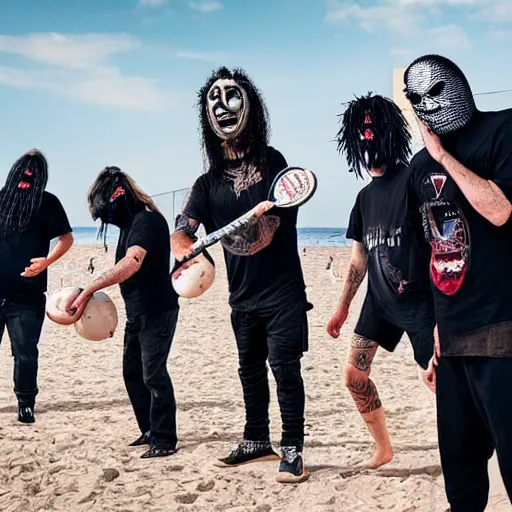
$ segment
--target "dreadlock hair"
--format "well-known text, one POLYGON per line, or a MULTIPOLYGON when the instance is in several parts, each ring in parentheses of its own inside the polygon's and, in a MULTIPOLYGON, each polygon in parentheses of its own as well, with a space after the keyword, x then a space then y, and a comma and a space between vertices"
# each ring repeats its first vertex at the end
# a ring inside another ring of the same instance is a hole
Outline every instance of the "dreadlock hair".
POLYGON ((345 112, 337 117, 342 118, 341 126, 337 134, 337 151, 345 153, 351 172, 355 172, 357 177, 362 177, 362 169, 366 169, 364 150, 361 143, 361 137, 364 133, 364 126, 368 114, 374 129, 372 143, 383 164, 397 164, 405 167, 411 154, 410 144, 411 138, 408 124, 399 107, 390 99, 369 92, 366 96, 358 97, 348 103, 345 112))
MULTIPOLYGON (((88 207, 94 221, 100 218, 101 212, 106 211, 109 207, 111 197, 117 187, 122 186, 125 191, 125 196, 128 203, 135 209, 142 206, 150 211, 157 212, 159 211, 153 200, 149 195, 142 191, 133 179, 118 167, 114 166, 110 166, 101 171, 89 190, 88 195, 88 207)), ((105 248, 107 234, 106 227, 106 223, 102 221, 98 233, 98 238, 103 237, 105 248)))
POLYGON ((0 234, 4 235, 25 231, 34 215, 40 208, 48 179, 48 166, 44 155, 39 151, 34 149, 21 156, 13 165, 8 175, 4 186, 0 191, 0 234))
POLYGON ((250 107, 247 125, 240 137, 235 142, 237 147, 251 150, 248 156, 258 169, 264 173, 266 168, 266 151, 269 139, 269 115, 261 93, 247 75, 243 69, 237 68, 232 71, 225 67, 220 67, 213 72, 198 94, 198 106, 200 114, 200 125, 203 160, 205 171, 211 171, 218 176, 222 175, 224 164, 224 155, 221 141, 215 134, 210 125, 207 111, 208 107, 207 94, 214 82, 220 79, 233 79, 246 91, 250 107))

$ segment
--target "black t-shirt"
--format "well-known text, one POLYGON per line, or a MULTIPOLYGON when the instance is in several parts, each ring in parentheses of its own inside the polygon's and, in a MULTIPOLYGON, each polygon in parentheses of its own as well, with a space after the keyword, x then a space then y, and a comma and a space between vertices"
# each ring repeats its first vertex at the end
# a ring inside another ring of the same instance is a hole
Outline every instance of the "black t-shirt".
POLYGON ((422 234, 420 213, 417 204, 411 202, 408 193, 409 170, 405 168, 395 168, 389 167, 382 177, 376 177, 358 193, 355 205, 351 213, 346 237, 363 244, 368 258, 368 292, 381 313, 402 326, 407 318, 410 318, 409 309, 417 307, 417 300, 429 300, 430 290, 428 275, 429 249, 422 234))
MULTIPOLYGON (((298 250, 296 225, 298 208, 273 208, 250 225, 222 239, 230 294, 230 304, 233 309, 244 310, 264 309, 282 306, 284 300, 305 300, 305 287, 298 250)), ((239 198, 234 192, 230 182, 209 172, 199 177, 194 184, 183 213, 203 225, 207 233, 217 230, 244 214, 260 202, 268 199, 269 190, 275 176, 288 165, 280 152, 268 146, 267 161, 267 169, 263 174, 263 179, 240 193, 239 198)))
POLYGON ((57 197, 45 190, 39 210, 33 214, 32 218, 26 230, 12 234, 0 236, 0 298, 24 304, 30 304, 40 301, 47 290, 47 269, 34 277, 24 277, 20 275, 30 264, 31 259, 41 257, 47 257, 49 252, 51 240, 58 237, 72 232, 67 216, 62 205, 57 197))
POLYGON ((131 227, 121 230, 116 252, 116 263, 125 256, 128 249, 133 246, 139 246, 147 251, 141 267, 134 275, 120 285, 121 293, 125 302, 127 315, 156 315, 177 307, 178 297, 172 286, 170 275, 170 232, 167 222, 161 213, 148 211, 145 207, 135 214, 131 227))
MULTIPOLYGON (((430 267, 442 352, 447 355, 512 355, 512 302, 510 295, 512 280, 512 220, 501 227, 496 227, 477 212, 469 203, 449 174, 424 149, 416 155, 411 163, 411 184, 423 211, 425 235, 433 247, 430 267)), ((464 166, 482 178, 494 181, 508 198, 512 201, 512 109, 495 112, 477 112, 469 124, 455 133, 441 138, 447 151, 464 166)))

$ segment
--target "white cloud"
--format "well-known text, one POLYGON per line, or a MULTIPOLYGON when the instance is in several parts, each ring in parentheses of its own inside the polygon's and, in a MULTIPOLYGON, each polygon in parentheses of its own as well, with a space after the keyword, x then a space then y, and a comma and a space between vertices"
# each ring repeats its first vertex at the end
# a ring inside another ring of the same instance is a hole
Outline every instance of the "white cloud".
POLYGON ((344 2, 332 1, 326 15, 326 20, 332 23, 349 22, 354 21, 358 23, 360 27, 369 32, 375 31, 373 29, 384 27, 388 29, 402 33, 409 33, 415 30, 420 19, 420 14, 415 11, 406 7, 382 1, 369 6, 364 5, 352 2, 344 2))
POLYGON ((139 0, 138 5, 140 7, 161 7, 167 3, 167 0, 139 0))
POLYGON ((12 87, 50 91, 73 100, 83 102, 116 108, 143 110, 156 110, 167 106, 170 100, 169 93, 160 90, 154 81, 143 77, 125 76, 108 61, 109 57, 136 49, 140 46, 139 40, 126 34, 103 34, 65 35, 54 33, 40 33, 27 36, 0 36, 0 53, 15 55, 42 65, 36 69, 26 69, 22 67, 0 67, 0 83, 12 87))
POLYGON ((392 50, 393 55, 403 57, 412 50, 416 50, 422 47, 427 51, 446 51, 466 49, 471 46, 471 42, 467 34, 461 26, 452 24, 440 26, 436 24, 446 9, 455 9, 467 15, 485 10, 488 17, 490 12, 500 12, 504 17, 509 11, 512 18, 512 0, 372 0, 368 1, 334 0, 329 0, 326 16, 326 21, 341 24, 357 23, 362 29, 371 32, 384 28, 388 30, 399 45, 398 49, 392 50), (409 45, 408 50, 403 50, 405 42, 409 45))
POLYGON ((224 8, 224 4, 218 1, 210 0, 203 0, 199 1, 190 1, 188 6, 192 9, 205 13, 214 12, 212 11, 220 10, 224 8))
POLYGON ((106 65, 106 59, 110 56, 136 49, 140 46, 140 42, 135 38, 126 34, 89 34, 68 36, 56 33, 36 33, 25 37, 0 35, 0 53, 6 53, 23 57, 36 62, 71 69, 90 69, 100 68, 106 65))
POLYGON ((429 42, 427 43, 429 51, 447 52, 452 50, 465 49, 470 48, 471 44, 469 37, 462 27, 452 24, 444 26, 431 28, 424 31, 425 40, 429 42))
POLYGON ((214 63, 225 60, 227 55, 223 52, 202 53, 198 52, 185 52, 181 51, 176 53, 175 57, 182 59, 188 59, 214 63))

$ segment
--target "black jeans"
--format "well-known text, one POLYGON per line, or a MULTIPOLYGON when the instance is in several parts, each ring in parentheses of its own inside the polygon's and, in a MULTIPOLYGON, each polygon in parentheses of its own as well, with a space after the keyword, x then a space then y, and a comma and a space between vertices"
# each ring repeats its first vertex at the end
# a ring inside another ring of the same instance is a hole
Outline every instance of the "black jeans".
POLYGON ((177 443, 176 418, 176 405, 173 386, 167 368, 167 362, 177 323, 179 307, 156 316, 136 315, 128 318, 125 329, 123 363, 123 375, 125 384, 141 433, 150 432, 152 440, 156 443, 162 443, 175 447, 177 443))
POLYGON ((258 311, 252 312, 232 311, 231 318, 236 339, 239 357, 239 374, 243 390, 246 415, 246 423, 244 431, 244 440, 265 440, 269 438, 269 417, 268 413, 270 398, 266 364, 267 358, 275 378, 282 422, 281 446, 302 446, 304 438, 304 422, 305 394, 301 371, 300 359, 308 347, 308 326, 305 303, 300 300, 295 303, 284 304, 279 308, 272 311, 258 311))
POLYGON ((11 349, 14 360, 14 391, 18 399, 20 406, 34 406, 36 397, 38 393, 37 379, 38 369, 38 345, 45 316, 45 308, 46 300, 44 296, 40 300, 31 305, 22 304, 0 299, 0 343, 6 328, 11 342, 11 349))
POLYGON ((440 358, 436 373, 437 389, 437 407, 439 446, 447 496, 452 512, 483 512, 487 506, 489 490, 488 462, 496 448, 501 473, 507 492, 512 501, 512 358, 468 357, 451 357, 445 356, 440 358))

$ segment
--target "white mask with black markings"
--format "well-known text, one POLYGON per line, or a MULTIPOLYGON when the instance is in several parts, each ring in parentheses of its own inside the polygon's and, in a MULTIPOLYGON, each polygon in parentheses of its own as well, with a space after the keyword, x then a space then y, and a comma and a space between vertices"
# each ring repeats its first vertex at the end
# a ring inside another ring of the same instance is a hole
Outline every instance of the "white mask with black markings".
POLYGON ((233 79, 219 79, 214 82, 207 93, 207 112, 210 125, 215 134, 222 140, 232 140, 238 138, 247 126, 249 111, 249 102, 247 93, 244 88, 233 79))
POLYGON ((471 89, 462 71, 453 63, 447 59, 434 55, 428 55, 418 59, 411 64, 406 71, 404 76, 406 96, 419 119, 425 123, 434 133, 441 135, 449 133, 461 128, 467 124, 474 114, 476 107, 471 89))

